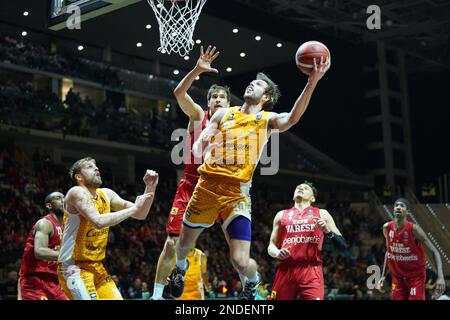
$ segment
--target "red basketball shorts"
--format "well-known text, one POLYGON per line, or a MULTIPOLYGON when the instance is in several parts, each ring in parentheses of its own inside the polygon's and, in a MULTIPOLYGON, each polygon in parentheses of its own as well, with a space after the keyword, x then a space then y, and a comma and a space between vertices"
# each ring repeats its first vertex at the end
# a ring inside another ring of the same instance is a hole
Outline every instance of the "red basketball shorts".
POLYGON ((425 300, 425 287, 426 275, 424 270, 424 273, 415 277, 399 277, 392 275, 392 300, 425 300))
POLYGON ((20 291, 22 300, 68 300, 68 299, 61 287, 59 283, 58 279, 56 275, 44 275, 37 274, 33 275, 27 275, 20 278, 20 291))
POLYGON ((303 300, 324 300, 324 284, 322 266, 320 265, 304 264, 306 265, 280 265, 276 272, 271 294, 270 297, 271 300, 295 300, 298 296, 303 300))
POLYGON ((166 228, 166 232, 170 235, 174 236, 178 236, 180 233, 183 220, 183 216, 190 199, 194 191, 196 184, 191 181, 185 179, 181 179, 178 185, 175 196, 169 216, 166 228))

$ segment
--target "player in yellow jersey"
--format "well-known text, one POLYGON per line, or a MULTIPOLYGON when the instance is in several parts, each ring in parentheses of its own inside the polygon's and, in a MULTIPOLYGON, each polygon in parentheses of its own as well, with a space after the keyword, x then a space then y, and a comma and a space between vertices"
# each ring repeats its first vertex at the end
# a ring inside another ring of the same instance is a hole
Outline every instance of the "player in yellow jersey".
POLYGON ((223 220, 222 228, 229 246, 231 263, 239 274, 243 287, 239 298, 245 300, 255 300, 257 286, 260 282, 256 261, 250 258, 251 230, 251 216, 250 187, 253 174, 263 149, 273 130, 284 132, 297 123, 306 110, 313 92, 318 82, 330 67, 330 61, 314 61, 314 70, 310 73, 306 86, 289 113, 281 113, 269 112, 276 103, 280 95, 277 85, 263 73, 259 73, 244 91, 244 105, 218 110, 213 116, 208 125, 202 132, 192 148, 195 156, 204 154, 205 160, 199 169, 200 177, 183 218, 183 226, 176 248, 176 265, 172 273, 171 292, 174 297, 179 297, 184 289, 184 281, 186 270, 189 266, 186 257, 192 245, 203 230, 213 225, 219 215, 223 220))
POLYGON ((189 268, 186 273, 185 278, 185 287, 183 293, 179 299, 180 300, 205 300, 205 291, 209 291, 208 285, 207 262, 207 256, 200 250, 194 247, 192 247, 187 256, 187 261, 189 261, 189 268))
POLYGON ((158 173, 148 169, 143 179, 146 186, 144 194, 137 197, 134 203, 124 200, 113 190, 106 188, 100 188, 102 182, 99 170, 94 159, 89 157, 78 160, 71 168, 69 174, 77 186, 72 187, 68 192, 65 198, 65 207, 66 211, 63 237, 58 262, 58 277, 61 285, 69 299, 81 300, 98 299, 109 299, 120 300, 122 297, 115 284, 104 267, 103 262, 105 256, 108 237, 109 227, 117 224, 130 217, 141 220, 146 218, 153 202, 155 190, 158 183, 158 173))

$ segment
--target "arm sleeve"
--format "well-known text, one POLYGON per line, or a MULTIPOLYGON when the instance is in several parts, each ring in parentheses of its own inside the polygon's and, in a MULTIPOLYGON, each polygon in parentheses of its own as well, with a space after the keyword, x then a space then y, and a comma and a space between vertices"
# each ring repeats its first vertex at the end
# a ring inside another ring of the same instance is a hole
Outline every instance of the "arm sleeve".
POLYGON ((332 239, 334 242, 334 243, 338 244, 341 248, 347 248, 349 247, 345 239, 342 235, 337 235, 337 234, 333 232, 330 232, 326 234, 328 238, 332 239))

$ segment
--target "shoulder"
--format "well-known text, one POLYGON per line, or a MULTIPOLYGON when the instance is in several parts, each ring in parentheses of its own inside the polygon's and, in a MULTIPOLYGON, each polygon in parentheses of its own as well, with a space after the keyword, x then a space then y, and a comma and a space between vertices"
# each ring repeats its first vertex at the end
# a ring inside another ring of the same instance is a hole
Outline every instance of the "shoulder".
POLYGON ((110 199, 116 195, 118 194, 113 190, 108 188, 99 188, 98 190, 102 193, 109 199, 110 199))
POLYGON ((36 222, 35 226, 35 230, 38 231, 46 233, 51 232, 49 231, 53 230, 53 226, 52 222, 44 217, 43 217, 36 222))
POLYGON ((325 209, 319 209, 319 213, 322 219, 323 218, 327 218, 331 217, 330 213, 325 209))
POLYGON ((277 222, 281 220, 286 210, 287 210, 289 209, 284 209, 280 211, 275 215, 274 222, 277 222))
POLYGON ((230 107, 228 108, 220 108, 211 116, 210 121, 219 121, 224 117, 226 113, 233 109, 235 107, 230 107))
POLYGON ((391 221, 387 221, 389 222, 385 222, 383 225, 383 229, 387 229, 391 223, 391 221))
POLYGON ((412 231, 415 235, 423 233, 423 229, 418 225, 414 223, 410 223, 410 227, 412 231))
POLYGON ((80 186, 74 186, 67 192, 66 197, 68 199, 78 196, 88 195, 87 194, 88 192, 83 188, 80 186))

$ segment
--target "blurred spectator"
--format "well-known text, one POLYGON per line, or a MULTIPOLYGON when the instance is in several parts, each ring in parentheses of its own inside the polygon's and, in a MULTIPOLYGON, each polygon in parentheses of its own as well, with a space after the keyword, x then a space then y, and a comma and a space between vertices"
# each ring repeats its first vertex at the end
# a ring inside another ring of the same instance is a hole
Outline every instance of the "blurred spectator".
POLYGON ((133 283, 133 286, 130 286, 128 290, 128 298, 131 299, 142 299, 142 294, 143 290, 142 285, 142 281, 140 278, 136 278, 133 283))
POLYGON ((0 299, 3 300, 17 300, 18 290, 18 273, 15 271, 10 271, 6 280, 5 281, 0 283, 0 299))

